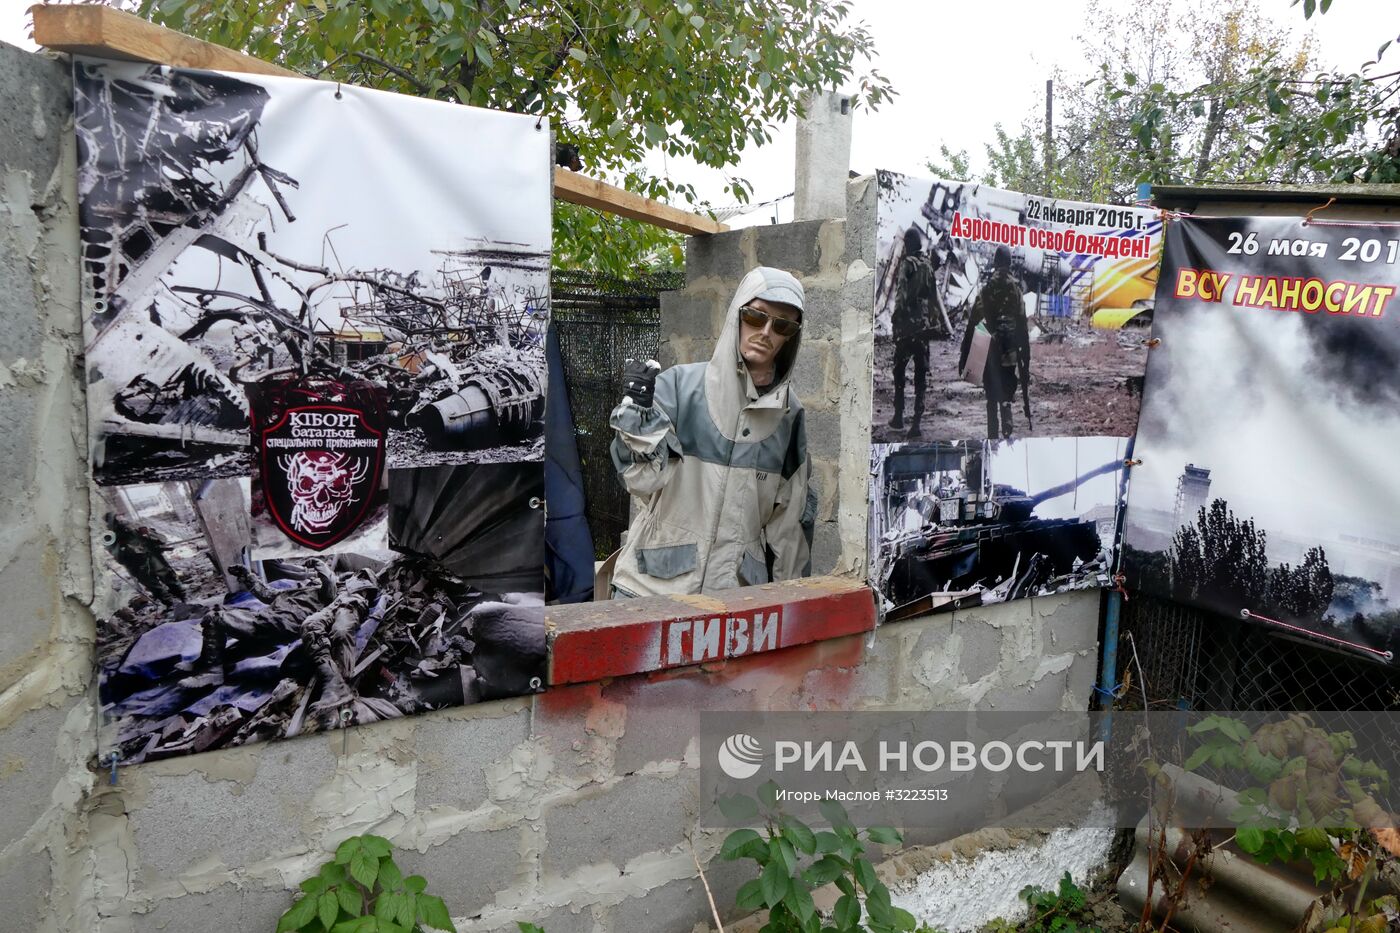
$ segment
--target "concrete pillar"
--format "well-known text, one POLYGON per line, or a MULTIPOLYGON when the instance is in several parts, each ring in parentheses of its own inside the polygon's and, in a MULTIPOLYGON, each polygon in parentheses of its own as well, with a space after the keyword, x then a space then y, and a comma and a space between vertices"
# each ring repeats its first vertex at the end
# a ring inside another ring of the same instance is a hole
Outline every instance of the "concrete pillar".
POLYGON ((805 102, 806 116, 797 123, 794 221, 844 219, 846 212, 846 190, 849 172, 853 115, 853 101, 849 95, 833 92, 809 95, 805 102))

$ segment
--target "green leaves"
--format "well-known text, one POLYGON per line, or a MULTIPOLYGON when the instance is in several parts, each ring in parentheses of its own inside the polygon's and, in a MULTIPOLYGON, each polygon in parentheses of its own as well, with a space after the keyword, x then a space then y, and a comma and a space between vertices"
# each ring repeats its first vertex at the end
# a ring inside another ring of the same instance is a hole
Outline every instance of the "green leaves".
POLYGON ((363 835, 347 839, 338 846, 334 858, 322 866, 317 875, 303 882, 300 887, 307 893, 278 920, 277 933, 292 933, 296 931, 344 933, 412 933, 422 927, 456 932, 449 914, 441 898, 423 893, 426 883, 420 875, 405 877, 392 858, 393 850, 389 841, 379 836, 363 835))
MULTIPOLYGON (((766 138, 809 92, 834 87, 855 87, 858 106, 877 107, 894 94, 889 79, 860 63, 874 60, 874 39, 842 3, 725 4, 715 0, 601 0, 584 4, 467 3, 462 0, 309 0, 288 4, 255 4, 237 0, 141 0, 141 15, 206 40, 228 45, 322 79, 524 113, 549 115, 562 142, 577 146, 587 174, 626 185, 655 151, 723 169, 734 166, 746 141, 766 138)), ((558 264, 629 273, 637 264, 669 265, 674 249, 671 241, 572 218, 556 226, 558 264)), ((662 179, 650 196, 682 200, 681 186, 662 179)))
POLYGON ((790 879, 785 864, 779 860, 769 862, 764 868, 759 878, 764 902, 770 908, 776 907, 788 892, 790 885, 790 879))

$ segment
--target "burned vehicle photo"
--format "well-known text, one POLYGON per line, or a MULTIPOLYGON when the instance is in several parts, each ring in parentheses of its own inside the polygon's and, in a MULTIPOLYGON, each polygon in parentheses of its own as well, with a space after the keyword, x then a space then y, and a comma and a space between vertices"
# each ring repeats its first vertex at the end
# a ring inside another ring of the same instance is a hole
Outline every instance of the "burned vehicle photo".
POLYGON ((552 188, 548 125, 539 120, 319 81, 80 61, 74 65, 85 351, 91 461, 102 764, 120 765, 377 721, 542 689, 545 675, 543 462, 552 188))
MULTIPOLYGON (((308 374, 378 385, 386 407, 388 467, 541 459, 545 380, 543 341, 548 319, 548 231, 517 222, 503 204, 492 212, 510 221, 471 229, 474 212, 413 178, 412 166, 385 178, 385 153, 369 156, 359 145, 326 146, 337 155, 310 160, 276 117, 297 101, 280 102, 269 82, 157 66, 78 65, 76 87, 83 268, 90 309, 87 359, 96 478, 100 484, 152 482, 192 475, 236 476, 251 473, 248 388, 308 374)), ((331 118, 350 112, 332 86, 314 86, 293 96, 323 91, 331 118)), ((355 130, 327 122, 343 136, 355 130)))
POLYGON ((891 619, 1109 585, 1127 440, 1108 437, 1039 438, 1010 442, 983 441, 945 442, 923 445, 873 445, 869 526, 870 580, 891 619))

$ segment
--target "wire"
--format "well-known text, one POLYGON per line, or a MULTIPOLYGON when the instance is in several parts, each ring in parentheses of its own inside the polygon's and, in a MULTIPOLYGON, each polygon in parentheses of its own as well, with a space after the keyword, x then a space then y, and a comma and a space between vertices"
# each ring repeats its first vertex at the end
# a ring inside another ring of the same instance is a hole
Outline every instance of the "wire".
POLYGON ((1275 625, 1290 631, 1296 632, 1308 637, 1322 640, 1374 655, 1388 661, 1394 658, 1393 652, 1374 648, 1342 639, 1261 615, 1246 608, 1240 611, 1241 618, 1254 619, 1275 625))

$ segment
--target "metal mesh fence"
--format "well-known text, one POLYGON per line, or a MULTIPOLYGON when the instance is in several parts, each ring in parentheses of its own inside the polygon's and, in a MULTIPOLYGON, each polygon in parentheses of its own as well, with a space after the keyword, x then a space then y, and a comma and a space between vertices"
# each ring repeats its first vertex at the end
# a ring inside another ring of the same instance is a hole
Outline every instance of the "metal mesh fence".
POLYGON ((628 521, 628 498, 612 467, 609 451, 612 434, 608 424, 609 414, 622 396, 621 371, 625 359, 654 359, 659 352, 660 292, 684 286, 684 272, 665 272, 626 280, 589 272, 555 271, 552 276, 552 318, 558 337, 583 471, 589 523, 598 559, 605 557, 617 548, 628 521))
POLYGON ((1391 667, 1355 657, 1308 640, 1274 631, 1261 624, 1233 619, 1164 600, 1134 594, 1123 604, 1118 655, 1119 680, 1131 678, 1118 706, 1141 709, 1145 692, 1148 708, 1249 711, 1400 711, 1400 673, 1391 667))

